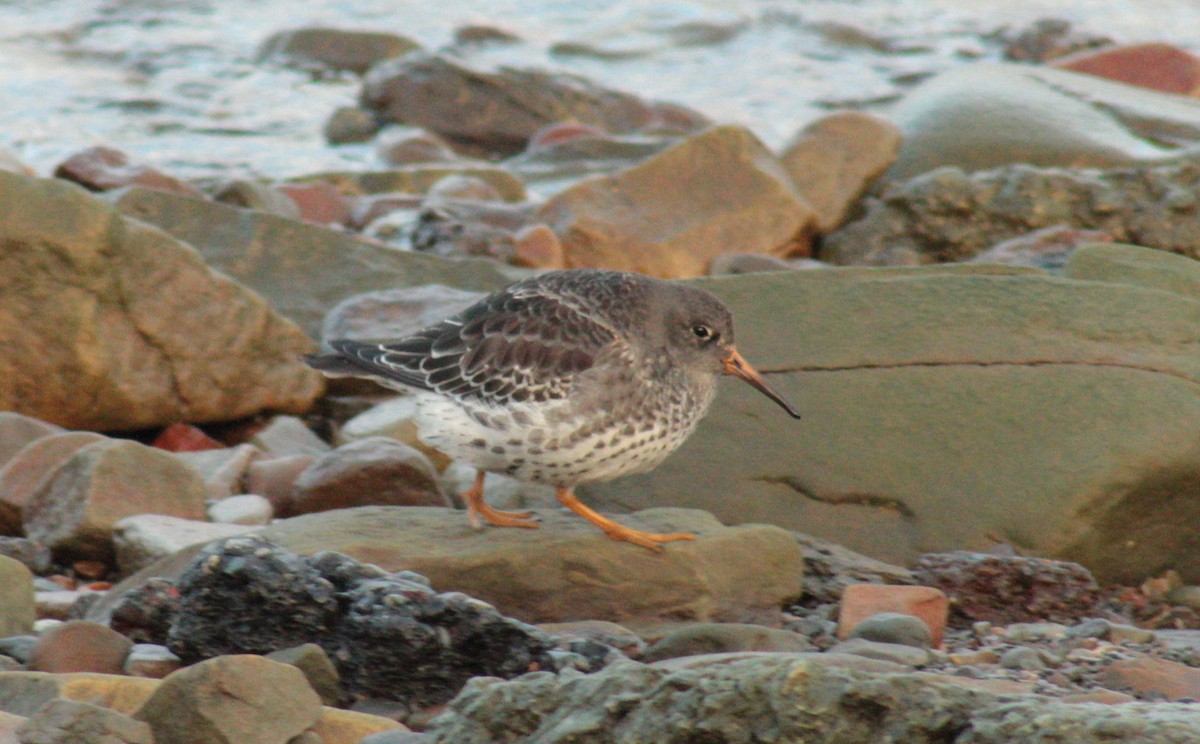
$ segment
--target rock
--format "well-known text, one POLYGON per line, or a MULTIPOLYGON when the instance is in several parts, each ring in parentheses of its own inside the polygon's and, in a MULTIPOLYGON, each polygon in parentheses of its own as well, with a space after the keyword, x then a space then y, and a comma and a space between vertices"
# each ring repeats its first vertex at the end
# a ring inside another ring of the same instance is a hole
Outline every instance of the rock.
MULTIPOLYGON (((231 207, 136 188, 123 192, 116 205, 128 214, 151 223, 196 247, 208 264, 257 291, 280 312, 299 323, 314 339, 319 335, 321 319, 338 301, 367 291, 441 283, 472 290, 493 291, 513 281, 494 262, 479 260, 447 260, 438 257, 401 252, 375 243, 359 240, 327 228, 263 214, 249 213, 231 207), (311 266, 322 266, 323 271, 313 272, 311 266)), ((271 386, 282 389, 296 388, 296 384, 279 382, 271 386)))
POLYGON ((50 550, 44 545, 28 539, 16 537, 0 537, 0 555, 15 559, 22 563, 35 575, 44 575, 50 572, 52 558, 50 550))
POLYGON ((161 679, 178 670, 183 666, 181 659, 164 646, 156 644, 139 643, 133 645, 124 662, 122 673, 131 676, 155 679, 161 679))
MULTIPOLYGON (((389 135, 382 135, 376 147, 376 151, 381 160, 392 165, 408 165, 422 163, 454 162, 459 157, 444 140, 429 132, 417 132, 403 131, 389 135)), ((355 109, 366 113, 363 109, 355 109)))
POLYGON ((592 675, 530 674, 508 682, 476 678, 426 730, 437 742, 534 741, 549 743, 575 741, 752 741, 751 736, 761 741, 935 741, 968 729, 971 717, 998 700, 995 695, 960 688, 929 675, 868 672, 823 663, 816 654, 773 654, 731 659, 677 670, 628 662, 611 666, 592 675), (730 695, 731 690, 754 692, 730 695))
POLYGON ((245 742, 284 743, 314 725, 321 713, 320 700, 297 668, 253 655, 234 655, 211 659, 180 670, 165 678, 134 717, 150 724, 156 744, 240 744, 245 742))
POLYGON ((737 319, 738 348, 805 417, 789 420, 746 384, 725 383, 708 417, 676 453, 651 472, 578 489, 586 502, 602 511, 668 505, 704 509, 729 525, 752 520, 804 531, 881 560, 902 565, 929 551, 990 549, 1000 535, 1030 554, 1084 564, 1101 583, 1136 584, 1172 565, 1190 582, 1200 581, 1195 543, 1183 524, 1200 463, 1200 406, 1197 359, 1187 349, 1200 342, 1200 306, 1187 287, 1200 278, 1200 264, 1155 250, 1110 245, 1078 248, 1062 278, 1015 267, 961 265, 906 269, 837 269, 712 277, 694 282, 722 296, 737 319), (1151 517, 1158 508, 1175 515, 1166 522, 1151 517), (1076 276, 1075 262, 1095 268, 1076 276))
POLYGON ((1200 669, 1165 659, 1143 657, 1131 659, 1120 659, 1107 666, 1101 674, 1101 682, 1104 686, 1118 690, 1128 690, 1137 697, 1144 698, 1157 696, 1173 701, 1192 702, 1200 698, 1200 669))
POLYGON ((1085 168, 1118 168, 1158 164, 1190 151, 1200 139, 1200 102, 1046 66, 991 64, 961 66, 940 75, 912 90, 889 113, 903 135, 903 144, 887 178, 906 179, 942 166, 952 166, 971 172, 1019 162, 1042 167, 1085 168))
POLYGON ((933 634, 926 622, 917 616, 895 612, 881 612, 870 616, 855 625, 848 634, 849 639, 859 638, 873 642, 904 645, 918 648, 927 649, 933 646, 933 634))
POLYGON ((129 639, 104 625, 84 620, 71 620, 57 626, 40 637, 32 650, 28 665, 29 670, 55 673, 90 672, 105 674, 120 674, 133 645, 129 639))
POLYGON ((246 490, 253 494, 259 494, 266 498, 271 506, 273 515, 286 508, 293 498, 295 480, 316 459, 310 455, 294 455, 260 460, 251 464, 247 471, 247 479, 246 490))
POLYGON ((822 235, 831 232, 843 223, 851 208, 894 161, 901 142, 901 133, 892 123, 875 115, 853 111, 842 111, 824 116, 805 127, 781 151, 780 162, 806 203, 813 207, 816 214, 816 228, 822 235))
POLYGON ((517 265, 536 269, 551 270, 559 270, 567 268, 566 260, 561 242, 550 227, 540 223, 523 227, 512 236, 514 240, 512 262, 517 265))
POLYGON ((376 62, 404 55, 421 47, 417 42, 397 34, 318 27, 306 27, 274 33, 263 42, 258 54, 259 61, 274 60, 284 64, 302 67, 318 66, 334 71, 347 71, 362 75, 376 62))
POLYGON ((1018 646, 1007 650, 999 659, 1000 666, 1007 669, 1039 671, 1045 669, 1046 665, 1039 651, 1035 648, 1018 646))
POLYGON ((1193 705, 1147 704, 1104 705, 1097 703, 1075 704, 1029 699, 987 707, 973 716, 970 730, 956 740, 956 744, 1001 744, 1020 741, 1069 741, 1073 744, 1106 744, 1113 742, 1164 744, 1191 740, 1200 735, 1200 720, 1193 705))
MULTIPOLYGON (((445 469, 450 463, 449 458, 438 450, 422 442, 419 437, 417 423, 417 402, 413 396, 400 396, 375 405, 345 422, 334 439, 342 444, 374 438, 386 437, 419 450, 440 470, 445 469)), ((472 484, 468 483, 464 487, 451 489, 452 493, 458 493, 472 484)), ((499 480, 503 476, 493 476, 499 480)))
POLYGON ((490 165, 482 161, 451 162, 397 167, 383 170, 365 171, 360 170, 321 172, 308 175, 298 181, 327 181, 333 183, 345 194, 354 196, 369 195, 388 195, 395 197, 403 194, 426 195, 445 178, 455 176, 477 179, 491 185, 505 202, 515 204, 525 201, 528 195, 522 180, 505 167, 490 165))
POLYGON ((795 190, 779 163, 753 134, 741 127, 723 126, 706 130, 627 170, 605 177, 585 180, 551 197, 535 212, 535 219, 552 227, 560 237, 567 266, 631 270, 669 278, 702 276, 714 256, 733 250, 788 256, 807 253, 816 215, 795 190))
MULTIPOLYGON (((489 473, 485 479, 483 493, 485 501, 494 508, 512 511, 530 510, 556 510, 561 507, 557 500, 554 487, 544 484, 529 483, 501 474, 489 473)), ((472 487, 478 471, 467 463, 457 461, 449 464, 442 473, 441 482, 445 491, 462 501, 462 494, 472 487)))
POLYGON ((92 432, 67 432, 54 434, 38 439, 22 449, 0 469, 0 531, 10 535, 21 534, 25 509, 33 495, 39 491, 58 469, 83 447, 97 442, 108 441, 105 436, 92 432))
POLYGON ((215 523, 250 526, 259 526, 269 524, 274 516, 274 509, 270 500, 263 496, 255 494, 243 494, 229 497, 211 504, 208 508, 208 518, 215 523))
POLYGON ((127 154, 114 148, 103 146, 95 146, 70 156, 54 170, 54 176, 80 185, 92 191, 108 191, 132 185, 179 193, 195 198, 203 198, 202 192, 194 186, 145 164, 131 162, 127 154))
POLYGON ((0 312, 0 330, 9 350, 0 363, 0 378, 10 383, 0 389, 0 409, 15 410, 70 427, 111 430, 153 427, 180 420, 197 422, 237 419, 264 410, 305 411, 323 388, 323 381, 298 358, 312 346, 298 328, 271 312, 261 299, 209 268, 194 252, 154 228, 122 217, 106 204, 61 181, 31 179, 0 171, 0 200, 8 206, 10 217, 0 228, 0 239, 7 247, 0 255, 1 292, 7 298, 0 312), (68 263, 47 260, 49 254, 72 256, 68 263), (51 306, 43 302, 48 292, 56 298, 51 306), (41 307, 32 316, 20 308, 41 307), (198 351, 220 348, 218 355, 198 351))
POLYGON ((106 744, 155 744, 150 727, 125 715, 93 704, 63 699, 56 699, 49 702, 30 716, 17 730, 17 740, 22 744, 80 744, 94 742, 106 744))
POLYGON ((1080 51, 1109 45, 1113 42, 1109 37, 1090 35, 1086 32, 1073 29, 1070 21, 1060 18, 1040 18, 1025 27, 1018 27, 1002 34, 1005 42, 1004 59, 1016 61, 1045 62, 1080 51))
POLYGON ((28 536, 67 556, 105 560, 113 556, 112 535, 117 521, 126 516, 147 513, 191 519, 204 519, 205 485, 197 473, 168 453, 127 440, 108 440, 86 445, 69 458, 31 497, 25 508, 24 527, 28 536))
POLYGON ((35 171, 11 151, 5 149, 0 151, 0 169, 23 175, 30 176, 35 175, 35 171))
POLYGON ((865 583, 904 585, 916 584, 916 580, 908 569, 879 561, 857 553, 837 544, 816 538, 803 533, 795 533, 804 553, 805 566, 804 589, 804 603, 841 603, 845 590, 851 585, 865 583))
MULTIPOLYGON (((81 617, 87 606, 98 599, 104 593, 86 589, 78 590, 35 591, 35 600, 38 623, 45 621, 64 621, 81 617)), ((35 622, 35 632, 39 627, 35 622)))
POLYGON ((632 631, 618 624, 605 621, 586 620, 555 623, 543 623, 536 626, 541 630, 551 635, 569 639, 590 640, 615 648, 631 658, 640 658, 646 647, 645 642, 632 631))
POLYGON ((1053 67, 1091 75, 1162 92, 1195 97, 1200 91, 1200 59, 1184 49, 1161 41, 1140 44, 1118 45, 1092 50, 1086 50, 1056 58, 1052 63, 1053 67))
POLYGON ((89 673, 68 673, 22 672, 0 672, 0 710, 28 717, 52 700, 61 699, 90 703, 124 715, 132 715, 150 696, 158 686, 158 680, 125 676, 89 673))
POLYGON ((1111 242, 1111 235, 1097 230, 1081 230, 1062 225, 1037 229, 1029 233, 1002 241, 977 254, 970 261, 975 262, 988 262, 1033 267, 1053 271, 1062 269, 1076 249, 1082 245, 1111 242))
POLYGON ((0 556, 0 638, 28 633, 36 619, 33 577, 29 569, 21 562, 7 556, 0 556))
POLYGON ((630 59, 656 54, 668 53, 678 47, 718 44, 730 40, 750 25, 748 16, 736 11, 689 5, 666 5, 652 9, 634 10, 595 19, 570 38, 553 44, 549 51, 555 55, 573 55, 607 59, 630 59))
POLYGON ((439 180, 427 193, 427 198, 441 200, 460 200, 494 202, 502 201, 502 197, 498 190, 489 183, 476 177, 462 174, 453 174, 439 180))
POLYGON ((710 263, 708 273, 713 275, 753 273, 771 271, 792 270, 799 267, 788 260, 765 254, 747 253, 724 253, 714 257, 710 263))
POLYGON ((383 732, 393 732, 404 735, 409 731, 406 727, 395 721, 384 717, 326 706, 323 708, 320 718, 307 732, 319 737, 321 744, 360 744, 373 736, 379 736, 383 732))
POLYGON ((152 446, 172 452, 185 452, 206 451, 225 448, 223 444, 210 437, 197 427, 187 424, 177 422, 169 425, 160 432, 153 441, 152 446))
POLYGON ((326 122, 323 132, 327 142, 332 145, 348 144, 368 142, 379 132, 380 126, 373 114, 357 106, 342 106, 335 109, 326 122))
POLYGON ((242 444, 235 447, 195 452, 184 452, 174 453, 177 458, 199 473, 205 484, 205 488, 210 500, 218 500, 245 491, 250 467, 265 454, 257 446, 242 444))
POLYGON ((341 700, 340 682, 337 670, 321 646, 314 643, 306 643, 299 646, 275 651, 266 655, 269 659, 294 666, 303 672, 310 685, 319 695, 324 705, 337 706, 341 700))
POLYGON ((224 204, 265 213, 293 220, 300 219, 300 209, 297 203, 270 184, 239 179, 231 181, 221 186, 214 196, 215 201, 224 204))
POLYGON ((660 508, 618 518, 622 522, 645 530, 697 532, 697 541, 670 545, 662 554, 634 550, 606 538, 588 523, 562 510, 542 513, 539 530, 491 529, 475 531, 461 512, 427 507, 364 507, 299 517, 274 524, 262 533, 285 547, 304 553, 333 549, 390 570, 412 570, 426 577, 441 590, 460 591, 494 605, 502 613, 529 622, 554 622, 581 618, 608 620, 632 627, 661 621, 744 622, 778 625, 780 607, 799 596, 803 567, 799 548, 787 532, 758 524, 726 529, 706 514, 660 508), (756 555, 753 567, 735 556, 756 555))
POLYGON ((268 455, 275 456, 307 455, 316 456, 329 452, 332 448, 311 430, 302 420, 294 416, 274 416, 268 424, 249 437, 249 443, 268 455))
POLYGON ((458 593, 436 594, 427 586, 336 553, 322 552, 308 560, 256 538, 234 538, 204 549, 180 581, 181 607, 170 633, 170 648, 186 660, 227 653, 266 652, 310 642, 319 643, 333 660, 349 693, 393 699, 410 706, 438 705, 449 700, 469 677, 483 675, 510 677, 535 668, 553 668, 549 639, 534 628, 504 617, 482 602, 458 593))
POLYGON ((703 623, 684 627, 670 633, 646 649, 642 659, 648 663, 667 659, 705 654, 742 651, 781 652, 812 651, 812 646, 804 636, 789 631, 742 623, 703 623))
POLYGON ((485 256, 510 263, 515 256, 515 234, 529 225, 531 204, 514 205, 470 200, 432 199, 426 202, 420 211, 411 232, 411 243, 414 250, 446 256, 485 256))
POLYGON ((216 523, 194 518, 183 518, 151 513, 144 513, 122 518, 113 524, 112 539, 117 563, 122 573, 126 575, 133 573, 167 555, 171 555, 188 546, 207 543, 216 540, 252 532, 255 527, 241 524, 216 523))
POLYGON ((546 125, 567 120, 592 125, 609 132, 624 133, 651 126, 659 117, 648 103, 628 94, 606 89, 577 76, 504 68, 494 72, 469 69, 441 55, 413 54, 375 66, 366 76, 360 103, 388 121, 422 127, 456 143, 476 147, 486 151, 511 154, 523 149, 531 136, 546 125))
POLYGON ((914 575, 923 583, 937 587, 951 597, 956 616, 1004 625, 1021 622, 1049 621, 1067 623, 1094 613, 1100 597, 1097 582, 1084 566, 1069 562, 1013 556, 1003 556, 957 551, 949 553, 922 555, 914 565, 914 575))
POLYGON ((932 655, 926 647, 919 647, 909 644, 883 642, 861 637, 854 637, 828 648, 828 653, 849 654, 871 659, 891 662, 914 668, 928 665, 932 660, 932 655))
POLYGON ((114 629, 137 643, 151 643, 165 646, 171 624, 176 620, 180 605, 180 593, 174 582, 158 577, 142 578, 127 591, 113 592, 114 598, 111 602, 101 603, 105 611, 86 614, 89 619, 105 621, 114 629))
POLYGON ((28 445, 40 439, 57 434, 64 433, 62 428, 34 418, 10 411, 0 411, 0 467, 2 467, 20 451, 28 445))
POLYGON ((324 341, 347 339, 362 341, 379 341, 406 336, 440 321, 468 307, 484 297, 486 293, 460 290, 442 285, 433 284, 414 287, 403 287, 360 294, 347 298, 331 310, 324 320, 321 336, 324 341))
POLYGON ((1200 165, 1190 162, 1143 169, 1128 168, 1099 171, 1044 169, 1018 164, 969 175, 955 168, 941 168, 885 189, 878 198, 865 199, 863 217, 828 236, 823 244, 822 259, 835 263, 861 265, 906 265, 973 258, 998 243, 1014 240, 1045 229, 1071 224, 1073 230, 1101 231, 1109 242, 1127 242, 1193 256, 1200 255, 1200 229, 1195 226, 1200 203, 1191 196, 1200 180, 1200 165))
MULTIPOLYGON (((882 613, 898 613, 916 618, 926 626, 929 635, 922 645, 940 646, 947 619, 949 604, 946 594, 931 586, 895 586, 876 584, 855 584, 847 587, 842 596, 838 620, 838 638, 845 639, 851 637, 857 627, 882 613)), ((869 625, 866 637, 871 640, 885 640, 874 635, 875 631, 869 625)), ((919 640, 910 631, 903 636, 908 640, 919 640)), ((890 634, 890 642, 895 642, 896 634, 890 634)), ((880 621, 876 621, 874 628, 878 628, 880 621)), ((882 624, 890 622, 885 619, 882 624)))
POLYGON ((323 225, 346 225, 350 222, 351 207, 349 199, 332 184, 325 181, 315 180, 302 183, 279 183, 276 188, 282 193, 296 203, 301 219, 323 225))
POLYGON ((414 448, 385 437, 369 437, 339 447, 317 458, 296 480, 294 496, 287 513, 293 515, 370 505, 395 506, 449 506, 450 502, 438 484, 436 470, 426 457, 414 448))

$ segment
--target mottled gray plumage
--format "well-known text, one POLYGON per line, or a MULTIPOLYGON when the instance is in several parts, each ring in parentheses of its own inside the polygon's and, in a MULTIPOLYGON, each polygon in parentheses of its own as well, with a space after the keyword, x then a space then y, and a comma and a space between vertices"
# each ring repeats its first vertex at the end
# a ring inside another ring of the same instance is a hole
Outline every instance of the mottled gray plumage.
MULTIPOLYGON (((502 472, 524 480, 551 484, 566 492, 581 483, 605 480, 655 467, 686 439, 714 400, 717 376, 726 372, 746 379, 790 412, 797 415, 735 351, 732 316, 713 294, 691 286, 624 272, 577 270, 549 273, 517 283, 487 297, 457 315, 398 341, 376 344, 332 340, 333 355, 308 357, 311 365, 332 374, 358 374, 415 394, 419 404, 418 426, 422 439, 453 457, 471 463, 482 472, 502 472)), ((470 510, 497 524, 514 523, 489 517, 495 514, 470 492, 466 496, 470 510)))

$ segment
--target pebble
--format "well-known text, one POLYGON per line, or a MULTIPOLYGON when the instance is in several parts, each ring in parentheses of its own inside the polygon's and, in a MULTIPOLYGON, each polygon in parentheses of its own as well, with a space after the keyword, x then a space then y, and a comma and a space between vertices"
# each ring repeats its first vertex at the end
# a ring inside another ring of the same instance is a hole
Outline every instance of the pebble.
POLYGON ((274 508, 271 501, 265 497, 255 494, 242 494, 228 497, 212 503, 208 506, 208 517, 213 523, 233 524, 249 526, 265 525, 270 523, 274 516, 274 508))
POLYGON ((123 673, 131 676, 161 679, 183 667, 183 663, 181 659, 164 646, 157 644, 138 643, 133 645, 123 665, 123 673))
POLYGON ((901 644, 876 642, 860 638, 851 638, 828 649, 828 653, 840 653, 853 655, 871 659, 896 663, 912 667, 922 667, 927 665, 932 661, 933 657, 929 650, 901 644))
POLYGON ((1027 670, 1040 670, 1045 669, 1046 665, 1037 649, 1018 646, 1007 651, 1000 657, 999 664, 1006 669, 1027 670))
POLYGON ((51 628, 37 639, 27 662, 31 670, 57 673, 70 672, 93 672, 107 674, 120 674, 133 645, 129 639, 104 625, 82 620, 72 620, 51 628))
POLYGON ((901 613, 883 612, 869 617, 861 621, 850 631, 849 638, 861 638, 872 641, 905 645, 921 648, 929 648, 932 644, 932 634, 928 626, 919 618, 901 613))

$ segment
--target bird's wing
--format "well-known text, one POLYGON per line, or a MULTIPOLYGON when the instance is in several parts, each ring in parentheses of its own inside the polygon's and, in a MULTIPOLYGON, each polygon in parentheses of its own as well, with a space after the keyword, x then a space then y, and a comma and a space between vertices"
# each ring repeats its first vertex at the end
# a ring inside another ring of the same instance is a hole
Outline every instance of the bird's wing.
POLYGON ((601 354, 621 344, 620 336, 598 318, 574 306, 569 299, 540 287, 520 284, 490 296, 457 315, 402 340, 393 343, 369 344, 350 341, 330 342, 340 357, 365 372, 403 385, 498 406, 513 402, 538 402, 566 397, 577 375, 591 368, 601 354))

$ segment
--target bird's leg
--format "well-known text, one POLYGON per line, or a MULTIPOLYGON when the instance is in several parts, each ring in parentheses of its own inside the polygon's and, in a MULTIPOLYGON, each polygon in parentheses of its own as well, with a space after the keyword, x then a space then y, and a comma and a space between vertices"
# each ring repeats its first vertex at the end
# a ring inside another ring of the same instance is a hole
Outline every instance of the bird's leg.
POLYGON ((585 505, 574 495, 571 489, 559 487, 556 491, 557 498, 563 505, 601 529, 611 539, 630 542, 657 552, 662 550, 660 543, 684 540, 695 540, 695 535, 688 533, 674 533, 660 534, 641 531, 624 526, 596 512, 585 505))
POLYGON ((539 524, 530 518, 534 513, 530 511, 516 512, 508 512, 494 509, 486 504, 483 498, 483 486, 486 473, 480 469, 477 473, 474 485, 461 495, 461 499, 465 502, 469 521, 476 530, 484 527, 483 520, 495 526, 536 528, 539 524))

